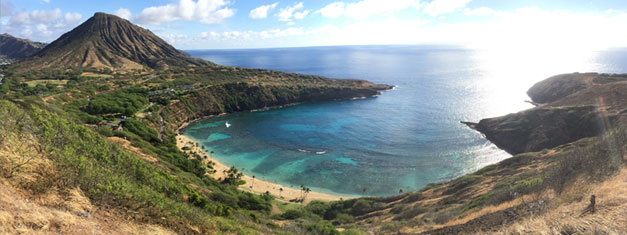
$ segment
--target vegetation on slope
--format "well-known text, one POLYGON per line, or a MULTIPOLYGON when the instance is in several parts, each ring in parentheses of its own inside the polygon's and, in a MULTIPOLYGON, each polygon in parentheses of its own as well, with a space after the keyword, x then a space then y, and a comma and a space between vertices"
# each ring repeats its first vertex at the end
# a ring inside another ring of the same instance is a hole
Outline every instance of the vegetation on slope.
MULTIPOLYGON (((190 232, 187 224, 192 225, 202 233, 224 229, 249 229, 254 226, 248 228, 236 226, 227 220, 217 220, 212 216, 229 216, 236 208, 255 209, 262 213, 268 213, 270 198, 265 198, 239 191, 229 186, 222 185, 207 176, 198 181, 212 192, 202 192, 188 185, 181 180, 146 162, 105 139, 100 135, 89 128, 69 121, 56 114, 29 104, 22 104, 26 108, 20 108, 12 103, 2 101, 1 106, 2 113, 3 139, 15 135, 30 135, 36 140, 38 152, 47 155, 54 165, 55 173, 51 175, 44 175, 31 185, 22 186, 34 193, 42 193, 55 187, 62 189, 70 189, 78 187, 97 205, 120 207, 132 210, 134 220, 142 222, 156 223, 180 232, 190 232), (208 200, 213 195, 227 195, 241 204, 230 204, 208 200)), ((20 165, 29 159, 19 162, 2 162, 5 177, 10 177, 19 171, 20 165)), ((175 147, 163 151, 172 151, 171 156, 182 155, 175 147)), ((192 161, 183 157, 180 161, 192 161)))
POLYGON ((262 70, 225 67, 179 68, 144 74, 136 72, 121 73, 103 69, 80 69, 19 71, 12 67, 5 67, 2 72, 7 75, 0 97, 10 100, 2 105, 10 110, 18 110, 33 129, 17 131, 32 134, 45 148, 40 152, 47 153, 52 162, 59 165, 54 170, 62 176, 49 178, 62 190, 79 187, 95 206, 108 210, 119 210, 123 216, 131 216, 133 223, 156 224, 179 233, 211 233, 222 230, 240 233, 280 231, 291 233, 338 233, 334 226, 320 217, 313 217, 303 220, 291 220, 280 227, 274 222, 283 218, 270 216, 273 205, 280 204, 267 194, 256 195, 238 190, 227 178, 219 182, 205 174, 212 171, 211 164, 203 162, 199 155, 183 152, 177 148, 174 129, 182 123, 171 111, 178 108, 177 104, 185 104, 189 107, 207 107, 204 98, 211 96, 215 98, 211 103, 220 109, 190 110, 184 114, 195 117, 220 112, 230 112, 298 102, 373 95, 387 87, 357 80, 337 80, 320 77, 262 70), (28 85, 34 81, 54 81, 64 80, 68 82, 48 86, 28 85), (122 144, 127 142, 133 146, 122 144))
POLYGON ((85 109, 86 112, 90 114, 121 114, 131 116, 143 108, 148 104, 148 99, 146 98, 147 92, 145 89, 137 88, 127 88, 99 95, 91 99, 85 109))
MULTIPOLYGON (((313 216, 319 216, 339 227, 363 229, 377 234, 395 233, 458 234, 499 232, 506 229, 500 225, 506 225, 537 214, 541 215, 551 212, 552 208, 561 207, 588 200, 591 194, 598 194, 591 185, 599 184, 608 179, 616 179, 618 172, 627 170, 627 125, 623 125, 600 137, 587 138, 549 150, 519 154, 503 161, 483 168, 476 172, 445 183, 431 184, 417 192, 411 192, 392 197, 376 198, 361 198, 327 203, 323 202, 313 202, 300 210, 284 212, 280 218, 307 218, 313 216)), ((609 194, 599 200, 606 200, 618 196, 609 194)), ((614 226, 605 232, 622 232, 614 226)), ((581 226, 577 229, 595 230, 594 227, 581 226)), ((627 212, 614 207, 615 212, 619 214, 627 212)), ((602 204, 611 209, 612 204, 602 204)), ((577 214, 582 211, 578 210, 570 214, 577 214)), ((569 228, 559 228, 565 231, 569 228)))
MULTIPOLYGON (((431 184, 419 191, 386 198, 370 198, 372 207, 363 214, 350 214, 355 218, 344 226, 356 226, 377 233, 399 232, 406 233, 449 234, 498 232, 503 230, 500 226, 510 224, 533 215, 551 214, 552 209, 580 203, 589 199, 596 185, 607 179, 613 180, 625 165, 627 154, 627 123, 625 118, 626 98, 625 81, 621 75, 589 74, 582 76, 575 74, 571 79, 582 79, 583 88, 564 94, 553 101, 536 108, 502 117, 484 120, 474 126, 501 147, 518 154, 512 157, 446 183, 431 184)), ((588 226, 577 226, 577 231, 600 231, 619 233, 627 232, 611 226, 604 226, 591 222, 588 226)), ((612 208, 612 215, 627 215, 626 211, 610 204, 604 204, 605 208, 612 208)), ((569 233, 569 228, 556 223, 554 233, 569 233)), ((538 83, 556 89, 563 88, 546 82, 538 83)), ((348 212, 350 207, 344 207, 343 211, 330 210, 340 212, 348 212)), ((607 199, 618 197, 606 194, 607 199)))
MULTIPOLYGON (((499 232, 504 224, 521 223, 520 219, 535 214, 550 216, 550 209, 578 203, 593 192, 577 188, 613 178, 624 167, 627 135, 625 120, 627 82, 623 75, 583 74, 557 76, 535 86, 529 94, 541 107, 521 113, 479 122, 476 127, 501 146, 518 155, 447 183, 431 184, 419 191, 383 198, 363 198, 330 202, 313 202, 306 206, 275 201, 269 194, 257 195, 237 190, 238 178, 219 181, 208 176, 212 166, 196 155, 183 152, 177 148, 174 131, 184 122, 210 115, 302 102, 369 96, 391 87, 358 80, 340 80, 308 75, 214 65, 186 57, 151 33, 114 16, 98 13, 94 17, 54 42, 34 57, 18 65, 0 68, 5 77, 0 89, 0 109, 0 183, 11 190, 27 192, 28 197, 41 201, 51 195, 67 199, 68 203, 38 206, 65 208, 75 217, 87 217, 95 210, 103 210, 136 225, 156 225, 178 233, 252 233, 339 234, 334 226, 341 226, 346 234, 361 234, 357 229, 378 233, 409 233, 426 232, 434 234, 499 232), (77 209, 73 205, 76 198, 90 198, 77 209)), ((0 228, 10 227, 8 231, 37 231, 52 232, 71 223, 48 223, 56 226, 40 226, 23 219, 7 219, 10 212, 0 210, 0 228)), ((562 225, 557 232, 590 231, 621 228, 578 227, 574 230, 562 225)), ((0 194, 2 204, 7 194, 0 194)), ((100 219, 104 213, 93 213, 100 219)))

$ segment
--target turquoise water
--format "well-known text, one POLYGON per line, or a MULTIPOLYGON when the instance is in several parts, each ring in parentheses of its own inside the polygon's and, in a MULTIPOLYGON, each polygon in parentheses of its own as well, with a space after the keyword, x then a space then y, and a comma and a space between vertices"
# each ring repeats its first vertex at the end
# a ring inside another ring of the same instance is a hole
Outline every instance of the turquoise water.
POLYGON ((401 189, 406 192, 418 189, 429 183, 449 180, 510 156, 487 141, 478 133, 462 125, 459 121, 477 121, 482 118, 502 115, 528 108, 526 90, 534 83, 554 74, 579 71, 626 72, 627 53, 624 49, 566 54, 554 53, 474 51, 453 47, 407 46, 366 46, 362 47, 330 47, 191 51, 192 56, 200 57, 225 65, 272 69, 282 71, 313 74, 337 78, 357 78, 398 86, 394 89, 374 98, 310 103, 263 111, 237 113, 206 119, 193 124, 184 131, 186 135, 202 143, 213 156, 227 165, 234 165, 249 175, 290 186, 297 187, 302 184, 319 191, 350 195, 394 195, 401 189))

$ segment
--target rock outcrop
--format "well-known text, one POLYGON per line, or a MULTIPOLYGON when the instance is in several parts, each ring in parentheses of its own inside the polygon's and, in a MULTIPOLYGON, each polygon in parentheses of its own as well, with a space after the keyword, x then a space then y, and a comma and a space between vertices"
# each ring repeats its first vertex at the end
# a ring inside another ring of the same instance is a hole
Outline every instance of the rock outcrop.
POLYGON ((582 138, 596 136, 616 125, 616 122, 623 122, 627 120, 627 75, 587 73, 575 73, 555 76, 539 82, 529 89, 528 93, 534 102, 539 103, 539 107, 500 117, 483 119, 473 127, 482 133, 497 146, 513 154, 537 151, 572 142, 582 138))

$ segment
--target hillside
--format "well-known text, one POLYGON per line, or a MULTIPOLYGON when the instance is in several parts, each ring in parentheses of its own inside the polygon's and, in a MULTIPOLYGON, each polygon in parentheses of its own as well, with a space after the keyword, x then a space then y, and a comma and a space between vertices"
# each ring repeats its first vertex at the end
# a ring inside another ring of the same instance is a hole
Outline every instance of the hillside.
POLYGON ((281 200, 270 194, 254 194, 237 189, 244 183, 237 169, 233 169, 225 178, 213 178, 214 164, 188 148, 177 146, 176 131, 187 123, 207 116, 309 102, 376 96, 392 86, 351 79, 334 79, 310 75, 216 65, 202 60, 187 57, 148 31, 115 16, 97 12, 93 17, 28 59, 15 65, 0 67, 0 72, 5 75, 0 92, 0 234, 94 233, 99 234, 135 233, 140 234, 406 234, 416 233, 435 234, 535 233, 560 234, 598 233, 626 234, 627 202, 625 195, 627 171, 627 75, 586 73, 559 75, 538 83, 527 92, 539 106, 529 110, 468 124, 499 146, 515 156, 449 182, 433 183, 416 192, 408 192, 390 197, 370 197, 330 202, 314 201, 306 205, 281 200), (591 194, 596 196, 595 212, 585 211, 591 194))
POLYGON ((30 40, 13 37, 12 35, 5 33, 0 35, 0 64, 2 60, 3 61, 10 62, 24 59, 34 54, 43 48, 47 45, 46 43, 36 42, 30 41, 30 40))
POLYGON ((206 61, 189 57, 176 49, 148 30, 135 25, 124 19, 113 15, 102 13, 95 13, 92 17, 69 32, 64 34, 45 48, 19 64, 18 69, 34 69, 68 67, 106 68, 125 71, 136 70, 141 70, 145 68, 159 69, 171 66, 205 66, 211 64, 206 61))
POLYGON ((177 51, 149 32, 113 16, 97 13, 94 17, 54 42, 43 51, 16 65, 0 67, 0 72, 5 75, 0 91, 0 188, 0 233, 52 233, 65 232, 88 233, 213 234, 217 233, 240 234, 303 234, 338 233, 330 222, 315 217, 305 220, 282 220, 281 212, 303 205, 282 202, 267 194, 258 195, 236 189, 242 182, 236 168, 232 178, 215 179, 208 174, 214 171, 212 162, 203 161, 199 155, 176 147, 176 129, 188 121, 209 115, 305 102, 373 96, 392 86, 375 84, 363 80, 331 79, 318 76, 215 65, 205 61, 184 57, 177 51), (142 41, 142 46, 132 40, 142 41))
POLYGON ((512 157, 446 183, 433 183, 418 191, 385 198, 365 198, 334 203, 318 214, 327 218, 334 218, 334 214, 345 213, 355 217, 340 227, 358 227, 372 233, 477 234, 495 233, 506 234, 544 233, 549 234, 621 234, 626 233, 627 199, 622 189, 626 188, 627 138, 627 80, 624 75, 587 73, 583 74, 566 74, 552 77, 538 83, 529 90, 530 97, 538 103, 538 107, 501 117, 484 119, 477 123, 466 123, 480 131, 498 146, 514 154, 512 157), (596 195, 597 213, 584 213, 589 204, 590 195, 596 195))

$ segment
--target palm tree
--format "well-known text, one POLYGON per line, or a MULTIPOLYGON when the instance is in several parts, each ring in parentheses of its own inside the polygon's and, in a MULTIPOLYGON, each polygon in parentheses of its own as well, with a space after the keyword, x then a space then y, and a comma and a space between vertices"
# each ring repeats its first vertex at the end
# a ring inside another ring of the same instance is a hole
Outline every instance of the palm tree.
POLYGON ((304 195, 302 199, 303 203, 304 202, 306 197, 311 190, 310 188, 306 187, 304 189, 304 195))
POLYGON ((256 177, 253 175, 252 178, 252 182, 250 187, 253 188, 254 186, 254 181, 256 177))

